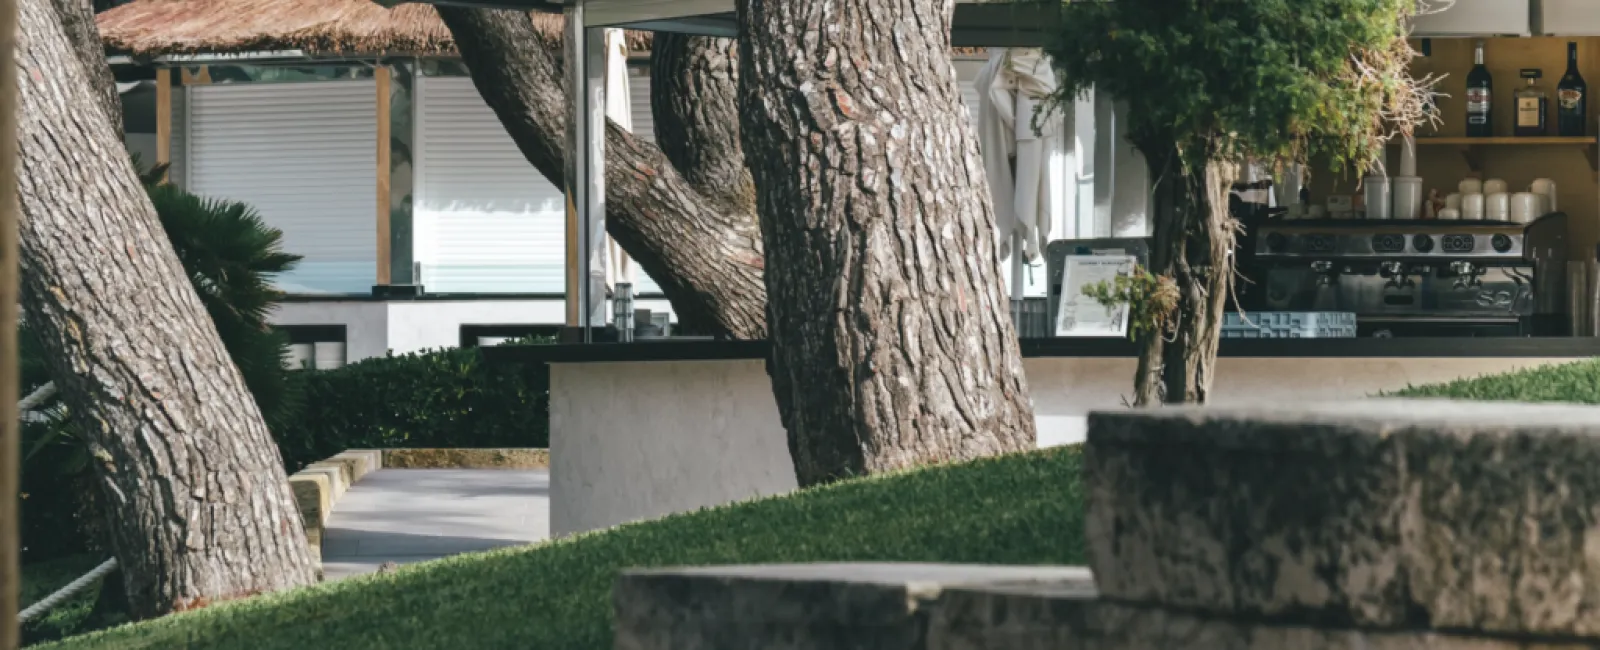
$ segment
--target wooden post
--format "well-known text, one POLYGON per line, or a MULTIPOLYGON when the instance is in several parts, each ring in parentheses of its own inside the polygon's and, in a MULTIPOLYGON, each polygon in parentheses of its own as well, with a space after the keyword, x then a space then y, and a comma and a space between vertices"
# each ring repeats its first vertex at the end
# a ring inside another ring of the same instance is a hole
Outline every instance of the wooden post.
POLYGON ((18 410, 20 367, 17 333, 19 302, 19 261, 18 226, 20 215, 17 172, 17 131, 18 78, 14 60, 17 43, 17 6, 15 0, 0 0, 0 89, 6 89, 0 95, 0 650, 19 648, 20 574, 19 480, 20 470, 20 414, 18 410))
POLYGON ((377 129, 376 156, 376 190, 377 284, 386 285, 391 283, 391 210, 390 187, 391 159, 391 97, 392 69, 381 65, 375 68, 376 92, 376 125, 377 129))
MULTIPOLYGON (((171 151, 172 127, 172 76, 170 68, 158 68, 156 72, 156 112, 157 164, 170 164, 172 160, 171 151)), ((164 172, 161 180, 166 181, 170 176, 164 172)))

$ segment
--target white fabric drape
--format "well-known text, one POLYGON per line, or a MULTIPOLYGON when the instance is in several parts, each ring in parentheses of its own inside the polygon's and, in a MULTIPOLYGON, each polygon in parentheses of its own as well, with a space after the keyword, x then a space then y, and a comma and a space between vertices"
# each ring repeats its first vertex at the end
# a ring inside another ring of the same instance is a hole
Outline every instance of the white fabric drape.
POLYGON ((1066 209, 1055 195, 1061 191, 1055 186, 1064 179, 1067 152, 1062 118, 1055 116, 1035 118, 1041 104, 1057 90, 1054 72, 1043 52, 1033 49, 996 49, 974 82, 980 97, 978 134, 982 156, 993 199, 1000 259, 1010 259, 1013 235, 1021 234, 1024 260, 1035 261, 1049 240, 1052 224, 1064 217, 1055 213, 1066 209))
MULTIPOLYGON (((626 131, 633 132, 632 108, 628 77, 627 60, 628 53, 624 29, 606 29, 604 33, 606 69, 605 112, 608 119, 626 131)), ((607 234, 607 284, 612 287, 615 282, 635 283, 633 265, 628 257, 611 237, 607 234)))

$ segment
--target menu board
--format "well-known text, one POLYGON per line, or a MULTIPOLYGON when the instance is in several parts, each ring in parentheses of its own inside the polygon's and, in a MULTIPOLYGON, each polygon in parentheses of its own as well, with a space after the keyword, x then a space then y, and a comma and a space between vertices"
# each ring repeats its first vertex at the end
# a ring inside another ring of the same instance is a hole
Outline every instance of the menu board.
POLYGON ((1059 309, 1055 319, 1055 335, 1059 337, 1126 337, 1128 330, 1130 308, 1126 303, 1108 307, 1083 293, 1085 288, 1104 282, 1111 282, 1120 276, 1132 276, 1138 259, 1131 255, 1078 255, 1065 257, 1064 261, 1059 309))

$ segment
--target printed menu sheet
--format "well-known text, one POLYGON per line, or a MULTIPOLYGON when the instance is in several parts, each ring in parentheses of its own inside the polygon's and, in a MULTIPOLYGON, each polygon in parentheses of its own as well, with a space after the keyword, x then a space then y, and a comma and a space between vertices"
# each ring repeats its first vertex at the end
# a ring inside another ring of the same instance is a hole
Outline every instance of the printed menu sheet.
POLYGON ((1109 308, 1083 293, 1085 288, 1104 282, 1110 283, 1119 276, 1131 276, 1137 262, 1136 256, 1127 255, 1091 255, 1087 256, 1067 256, 1064 263, 1059 310, 1056 316, 1055 334, 1060 337, 1126 337, 1128 329, 1129 306, 1122 303, 1109 308))

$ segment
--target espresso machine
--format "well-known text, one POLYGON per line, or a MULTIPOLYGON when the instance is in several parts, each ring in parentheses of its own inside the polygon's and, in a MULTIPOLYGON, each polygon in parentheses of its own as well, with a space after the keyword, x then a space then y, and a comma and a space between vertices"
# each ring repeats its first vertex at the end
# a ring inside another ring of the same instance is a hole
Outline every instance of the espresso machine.
POLYGON ((1240 283, 1238 303, 1249 310, 1306 312, 1323 311, 1356 313, 1359 336, 1397 337, 1444 336, 1561 336, 1571 326, 1564 314, 1567 256, 1567 216, 1557 211, 1526 225, 1506 221, 1424 220, 1258 220, 1244 244, 1239 265, 1246 279, 1240 283))

